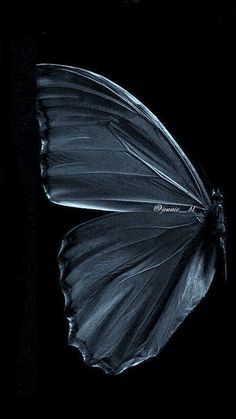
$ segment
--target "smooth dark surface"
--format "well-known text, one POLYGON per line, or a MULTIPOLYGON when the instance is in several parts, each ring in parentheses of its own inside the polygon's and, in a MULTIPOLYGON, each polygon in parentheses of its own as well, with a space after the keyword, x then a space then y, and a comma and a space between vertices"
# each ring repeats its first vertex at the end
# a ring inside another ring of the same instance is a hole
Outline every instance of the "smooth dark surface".
MULTIPOLYGON (((143 406, 147 415, 171 404, 182 410, 186 398, 201 408, 206 401, 212 406, 223 405, 225 412, 230 403, 230 378, 234 362, 232 343, 232 320, 234 295, 232 291, 233 273, 233 249, 232 226, 234 222, 234 204, 232 196, 232 161, 233 115, 231 102, 233 95, 235 66, 233 62, 235 40, 235 10, 224 7, 207 10, 198 9, 154 11, 147 8, 139 10, 139 4, 134 4, 135 10, 128 4, 129 8, 98 15, 100 19, 89 24, 85 14, 78 15, 78 25, 74 28, 55 30, 50 26, 42 33, 32 37, 30 42, 37 42, 37 61, 61 63, 87 68, 106 75, 132 92, 157 114, 194 162, 199 162, 214 186, 219 186, 225 193, 226 208, 229 228, 228 244, 229 252, 229 283, 226 289, 219 272, 207 298, 184 324, 157 360, 149 362, 118 377, 107 377, 97 370, 84 367, 78 351, 67 346, 63 297, 58 285, 58 270, 56 260, 61 238, 70 228, 101 213, 56 207, 48 203, 41 188, 38 167, 37 149, 39 142, 35 128, 17 136, 8 132, 10 150, 6 161, 8 170, 7 185, 9 189, 9 227, 14 238, 14 249, 13 253, 17 258, 7 276, 17 278, 20 290, 17 294, 19 306, 14 325, 18 335, 17 354, 18 372, 17 377, 18 397, 27 406, 27 400, 39 399, 42 406, 47 400, 56 410, 66 404, 68 411, 78 412, 81 408, 86 408, 87 413, 108 411, 106 404, 107 397, 116 410, 124 409, 124 402, 128 400, 128 406, 137 412, 143 406), (39 291, 35 290, 35 275, 29 275, 34 288, 27 292, 21 282, 21 262, 27 260, 23 271, 33 270, 39 277, 39 291), (20 301, 24 301, 28 311, 32 306, 36 313, 29 316, 29 312, 25 312, 20 301), (28 251, 22 243, 25 230, 27 234, 28 251), (15 163, 20 157, 24 160, 23 168, 15 163), (36 194, 40 199, 31 205, 32 196, 36 194), (37 260, 31 257, 36 250, 40 256, 37 260), (35 297, 40 304, 30 304, 35 297), (23 356, 29 346, 34 349, 23 356), (16 146, 17 142, 24 147, 19 150, 16 146), (22 187, 23 178, 25 183, 25 193, 22 187), (34 367, 37 358, 39 367, 34 367), (24 380, 21 371, 28 377, 24 380), (30 217, 26 215, 32 207, 30 217)), ((32 103, 34 99, 31 88, 33 75, 27 66, 35 52, 26 55, 17 47, 19 53, 14 53, 14 71, 18 72, 22 62, 24 71, 20 71, 21 90, 16 89, 16 79, 10 81, 7 70, 7 82, 20 101, 25 98, 32 103), (30 78, 30 86, 24 83, 30 78)), ((9 118, 13 112, 19 123, 23 124, 24 117, 12 102, 9 106, 9 118)), ((30 106, 22 113, 29 115, 34 126, 34 108, 30 106)), ((15 46, 20 42, 23 36, 15 34, 9 37, 15 46)), ((9 54, 5 68, 11 68, 9 54)), ((8 55, 10 50, 8 37, 7 44, 8 55)))

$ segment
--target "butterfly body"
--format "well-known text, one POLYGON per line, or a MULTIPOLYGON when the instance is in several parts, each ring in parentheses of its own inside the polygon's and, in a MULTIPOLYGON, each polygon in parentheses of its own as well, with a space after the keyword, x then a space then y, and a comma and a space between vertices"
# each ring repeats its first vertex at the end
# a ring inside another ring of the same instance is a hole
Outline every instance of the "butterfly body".
POLYGON ((223 274, 226 282, 227 278, 227 274, 226 251, 226 225, 224 209, 223 202, 224 201, 223 194, 217 189, 213 189, 212 194, 212 201, 211 212, 213 217, 212 226, 214 236, 219 250, 220 258, 223 264, 223 274))
POLYGON ((224 212, 223 203, 223 195, 219 192, 217 192, 213 191, 213 199, 212 210, 214 214, 215 219, 214 228, 214 232, 219 239, 224 239, 226 234, 226 229, 224 212))

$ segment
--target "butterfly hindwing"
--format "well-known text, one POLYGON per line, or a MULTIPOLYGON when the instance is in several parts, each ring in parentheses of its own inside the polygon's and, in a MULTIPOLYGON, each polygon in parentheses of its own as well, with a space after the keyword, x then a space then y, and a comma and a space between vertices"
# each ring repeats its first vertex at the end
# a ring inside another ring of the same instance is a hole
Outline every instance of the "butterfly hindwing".
POLYGON ((80 349, 87 363, 94 366, 100 366, 108 372, 117 373, 148 358, 156 355, 178 326, 206 293, 210 285, 214 272, 215 250, 212 246, 206 254, 202 223, 197 220, 196 216, 189 214, 169 215, 159 214, 121 213, 101 217, 77 227, 66 235, 59 256, 61 271, 61 282, 66 298, 67 313, 70 323, 69 343, 80 349))

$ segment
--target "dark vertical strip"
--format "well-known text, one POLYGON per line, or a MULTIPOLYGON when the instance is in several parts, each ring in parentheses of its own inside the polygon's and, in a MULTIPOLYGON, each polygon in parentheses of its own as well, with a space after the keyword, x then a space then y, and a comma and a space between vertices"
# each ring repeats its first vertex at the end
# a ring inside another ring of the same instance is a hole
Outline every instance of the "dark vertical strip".
POLYGON ((37 289, 39 268, 38 263, 38 245, 39 233, 38 220, 39 168, 38 158, 39 154, 39 142, 35 114, 35 78, 36 48, 35 41, 32 37, 12 36, 6 42, 6 64, 8 84, 7 92, 8 98, 8 139, 7 167, 9 198, 9 207, 12 213, 10 229, 11 239, 11 255, 12 264, 9 268, 11 273, 16 279, 17 292, 16 297, 16 311, 14 328, 17 332, 16 338, 17 358, 16 366, 17 372, 16 387, 18 399, 28 399, 33 400, 38 397, 39 377, 38 359, 39 327, 39 307, 37 299, 37 289))

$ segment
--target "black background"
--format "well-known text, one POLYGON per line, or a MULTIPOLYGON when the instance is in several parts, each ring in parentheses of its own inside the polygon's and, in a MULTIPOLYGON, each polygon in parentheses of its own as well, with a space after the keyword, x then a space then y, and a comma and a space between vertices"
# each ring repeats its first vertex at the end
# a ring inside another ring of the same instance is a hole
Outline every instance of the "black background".
POLYGON ((86 414, 99 413, 126 412, 125 402, 137 412, 144 406, 147 417, 151 408, 157 416, 163 406, 167 412, 170 407, 184 409, 187 401, 191 401, 194 412, 197 407, 203 409, 206 401, 214 407, 220 404, 226 409, 230 401, 230 380, 233 375, 232 324, 233 305, 232 284, 232 230, 234 213, 232 181, 233 173, 233 121, 235 26, 235 9, 222 5, 211 8, 166 6, 161 8, 139 1, 124 1, 110 6, 76 11, 76 24, 53 28, 53 24, 47 24, 38 31, 28 33, 12 32, 5 35, 4 66, 7 118, 7 146, 6 171, 8 226, 8 239, 10 254, 7 277, 10 283, 15 279, 17 289, 13 329, 16 333, 16 377, 13 358, 15 354, 11 354, 9 364, 10 377, 16 384, 17 400, 25 406, 34 401, 39 406, 50 405, 56 411, 64 407, 78 414, 85 408, 86 414), (59 63, 82 67, 104 75, 127 89, 146 104, 163 122, 194 163, 201 166, 214 186, 218 186, 224 191, 228 222, 229 282, 226 288, 219 271, 206 298, 188 318, 158 357, 115 377, 105 375, 101 370, 84 367, 79 351, 67 345, 67 326, 63 310, 64 301, 59 286, 56 258, 63 235, 75 225, 98 216, 100 212, 66 208, 50 204, 44 195, 40 181, 39 162, 40 141, 38 136, 34 105, 35 97, 35 62, 59 63))

